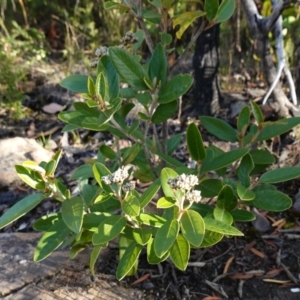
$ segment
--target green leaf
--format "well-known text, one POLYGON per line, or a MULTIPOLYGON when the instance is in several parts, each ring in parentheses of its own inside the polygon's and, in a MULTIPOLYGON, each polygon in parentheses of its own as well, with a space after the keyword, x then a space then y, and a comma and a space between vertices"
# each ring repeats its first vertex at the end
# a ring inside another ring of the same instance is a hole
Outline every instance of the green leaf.
POLYGON ((48 231, 51 226, 59 219, 61 219, 61 214, 59 213, 52 213, 43 216, 37 220, 33 223, 32 228, 37 231, 48 231))
POLYGON ((182 133, 178 133, 180 134, 176 134, 171 137, 167 140, 167 152, 169 155, 173 153, 177 148, 181 141, 182 135, 182 133))
POLYGON ((187 144, 189 152, 193 160, 197 161, 202 161, 206 156, 206 152, 203 144, 202 137, 198 128, 194 123, 190 123, 187 129, 187 144))
POLYGON ((174 115, 177 109, 178 105, 178 101, 174 101, 169 103, 164 104, 160 104, 157 108, 152 117, 151 120, 154 124, 158 124, 166 121, 174 115))
POLYGON ((98 230, 93 236, 93 237, 92 241, 94 245, 102 244, 110 241, 115 238, 122 232, 125 227, 126 223, 126 219, 122 216, 116 216, 114 215, 109 217, 105 220, 99 225, 98 230))
POLYGON ((282 168, 271 170, 267 172, 260 177, 259 182, 264 183, 279 183, 297 178, 300 176, 300 167, 282 167, 282 168))
POLYGON ((239 209, 230 212, 234 220, 234 221, 241 222, 249 222, 255 220, 256 216, 251 212, 246 210, 239 209))
POLYGON ((174 28, 178 25, 180 25, 180 29, 176 32, 176 37, 180 40, 183 34, 186 30, 196 19, 205 15, 206 13, 200 10, 196 10, 198 11, 191 11, 182 13, 177 16, 179 17, 174 18, 173 21, 173 28, 174 28))
POLYGON ((204 198, 211 198, 217 196, 221 190, 223 186, 223 184, 221 180, 217 179, 207 179, 203 181, 197 187, 197 189, 201 191, 201 196, 204 198))
POLYGON ((190 254, 190 247, 189 243, 182 235, 178 235, 175 241, 170 250, 170 257, 176 267, 182 271, 185 271, 189 260, 190 254))
POLYGON ((154 240, 155 239, 151 238, 148 243, 147 246, 147 259, 149 264, 158 264, 163 261, 167 259, 169 256, 170 255, 169 252, 166 252, 162 257, 158 257, 155 252, 154 247, 154 240))
POLYGON ((89 95, 93 97, 94 96, 96 95, 95 86, 95 85, 92 78, 89 76, 88 79, 88 84, 87 82, 88 87, 88 91, 89 95))
POLYGON ((230 165, 241 158, 249 152, 249 148, 239 148, 226 153, 222 153, 222 154, 216 157, 211 161, 211 160, 204 159, 202 164, 201 171, 202 173, 220 169, 226 167, 230 165))
POLYGON ((243 186, 240 182, 237 187, 237 193, 238 195, 241 200, 246 201, 252 200, 255 198, 255 194, 251 189, 250 191, 247 187, 243 186))
POLYGON ((175 192, 168 183, 168 180, 174 178, 178 177, 178 174, 172 169, 168 168, 164 168, 161 172, 161 185, 165 196, 168 197, 172 198, 176 198, 176 196, 175 192))
POLYGON ((133 237, 136 242, 141 245, 146 245, 149 241, 152 235, 152 230, 149 228, 144 227, 142 228, 134 228, 133 231, 133 237))
POLYGON ((90 231, 95 232, 99 231, 98 230, 99 224, 100 224, 107 219, 110 215, 109 213, 91 212, 93 213, 88 213, 84 215, 82 227, 83 228, 90 231))
POLYGON ((144 223, 143 224, 151 226, 160 228, 160 227, 166 223, 166 219, 164 219, 164 218, 154 214, 145 213, 141 213, 136 219, 140 222, 144 223))
POLYGON ((214 20, 216 24, 217 23, 218 23, 226 21, 233 15, 235 8, 235 0, 223 0, 220 5, 216 16, 214 20))
POLYGON ((256 141, 262 141, 267 140, 280 135, 287 132, 299 124, 300 124, 300 117, 291 117, 293 118, 282 119, 275 122, 272 122, 272 126, 264 127, 256 139, 256 141))
POLYGON ((220 207, 215 207, 213 214, 215 219, 220 221, 229 225, 231 225, 233 221, 233 218, 229 211, 225 210, 227 209, 218 208, 220 207))
POLYGON ((203 219, 205 224, 205 229, 208 230, 222 234, 227 235, 239 236, 243 236, 244 234, 234 227, 222 222, 221 221, 206 217, 203 219))
POLYGON ((260 124, 264 122, 264 116, 260 108, 257 103, 256 103, 252 101, 250 101, 251 106, 254 117, 256 120, 258 124, 260 124))
POLYGON ((147 189, 141 196, 140 199, 140 205, 141 209, 145 207, 156 195, 161 186, 160 181, 160 179, 156 179, 147 189))
POLYGON ((193 81, 193 77, 189 74, 178 74, 165 84, 162 87, 159 93, 158 103, 165 104, 173 101, 177 99, 188 91, 192 85, 193 81))
POLYGON ((131 8, 129 6, 122 4, 112 1, 107 1, 105 2, 104 3, 104 7, 106 10, 115 9, 119 9, 120 12, 126 12, 130 11, 131 8))
POLYGON ((95 277, 95 272, 94 270, 95 264, 100 254, 103 247, 101 244, 93 247, 91 252, 89 264, 89 269, 92 276, 95 277))
POLYGON ((233 191, 231 187, 228 185, 224 185, 218 196, 217 203, 217 207, 223 209, 227 209, 229 210, 232 204, 234 197, 233 191))
POLYGON ((158 257, 162 257, 171 247, 176 239, 179 229, 179 224, 177 220, 170 220, 172 221, 167 221, 164 225, 157 230, 154 240, 154 248, 155 252, 158 257))
POLYGON ((136 143, 134 145, 130 147, 125 150, 122 155, 122 165, 126 165, 131 163, 137 156, 141 150, 143 145, 136 143))
POLYGON ((16 165, 15 168, 17 172, 19 177, 28 185, 34 189, 41 190, 43 190, 45 187, 45 183, 43 178, 40 172, 33 170, 23 166, 24 165, 16 165))
POLYGON ((138 90, 149 90, 143 79, 148 77, 148 76, 145 70, 138 62, 135 57, 126 51, 122 49, 115 47, 110 47, 109 50, 109 55, 112 62, 115 68, 119 74, 122 80, 127 83, 132 87, 138 90))
POLYGON ((71 180, 80 179, 85 179, 92 178, 93 176, 93 169, 92 165, 87 164, 83 164, 85 165, 80 166, 72 173, 70 178, 71 180))
POLYGON ((138 198, 132 193, 128 193, 130 194, 122 201, 122 209, 124 212, 126 214, 132 217, 138 216, 140 213, 140 202, 138 198))
POLYGON ((142 246, 137 244, 136 242, 132 241, 126 249, 120 260, 117 268, 116 275, 117 279, 120 280, 124 278, 128 273, 137 261, 142 249, 142 246))
POLYGON ((65 88, 73 92, 78 93, 88 93, 88 78, 90 78, 86 75, 83 75, 78 74, 74 75, 71 75, 61 81, 60 85, 65 88))
POLYGON ((44 194, 40 193, 36 193, 28 196, 19 201, 15 204, 7 211, 0 217, 0 229, 8 225, 21 217, 38 205, 46 196, 44 194))
POLYGON ((44 259, 49 256, 52 252, 58 248, 69 235, 71 233, 70 229, 66 226, 63 220, 61 219, 54 223, 49 229, 41 238, 38 243, 35 250, 33 260, 36 262, 40 261, 44 259))
POLYGON ((159 199, 157 203, 157 208, 159 208, 163 209, 171 207, 175 205, 176 201, 174 198, 168 197, 163 197, 159 199))
POLYGON ((111 173, 105 165, 97 162, 93 165, 93 173, 96 180, 99 185, 102 189, 108 193, 110 193, 114 191, 118 191, 118 188, 116 184, 114 183, 110 184, 112 185, 107 185, 102 181, 102 177, 105 176, 110 175, 111 173))
POLYGON ((285 194, 276 190, 270 190, 266 189, 266 190, 262 189, 262 187, 258 188, 256 187, 252 190, 254 190, 256 196, 253 201, 248 201, 246 204, 251 205, 264 210, 271 211, 279 212, 282 211, 289 209, 292 205, 292 200, 285 194))
POLYGON ((62 218, 70 230, 78 234, 81 230, 83 219, 84 207, 84 203, 82 199, 78 196, 75 196, 70 199, 66 199, 62 204, 61 210, 62 214, 62 218))
POLYGON ((253 170, 254 166, 254 164, 251 155, 247 154, 242 158, 242 159, 239 166, 237 170, 237 174, 238 178, 242 184, 246 187, 249 187, 251 182, 249 174, 253 170))
POLYGON ((250 154, 255 165, 263 164, 268 165, 272 164, 275 162, 275 158, 274 157, 269 151, 260 149, 256 149, 254 150, 250 150, 249 154, 250 154))
POLYGON ((161 22, 161 15, 157 13, 150 10, 142 9, 142 17, 146 20, 154 24, 160 24, 161 22))
POLYGON ((244 106, 239 114, 237 122, 237 126, 238 130, 241 134, 243 137, 245 134, 246 130, 250 123, 250 110, 248 106, 244 106))
POLYGON ((116 154, 110 147, 105 145, 106 144, 102 144, 99 149, 100 151, 103 155, 103 156, 112 160, 116 158, 116 154))
POLYGON ((195 211, 191 210, 186 210, 182 215, 181 220, 180 218, 181 231, 186 240, 192 245, 196 247, 200 246, 203 240, 205 231, 205 225, 203 220, 199 213, 195 211))
POLYGON ((164 47, 161 43, 158 43, 155 48, 152 54, 152 56, 149 63, 149 71, 148 71, 151 82, 152 81, 153 81, 155 77, 157 81, 157 85, 160 81, 162 86, 164 85, 167 77, 167 60, 164 47))
POLYGON ((212 21, 215 17, 218 11, 219 5, 219 0, 205 0, 205 2, 204 11, 206 12, 206 16, 208 20, 208 21, 212 21))
POLYGON ((168 9, 170 9, 172 6, 175 0, 162 0, 162 2, 163 8, 168 9))
POLYGON ((192 209, 198 212, 203 218, 208 215, 213 215, 213 206, 207 204, 197 203, 193 203, 191 207, 191 209, 192 209))
POLYGON ((222 140, 233 142, 238 142, 237 132, 236 132, 234 128, 224 121, 223 120, 212 117, 206 116, 201 116, 200 119, 201 123, 207 131, 214 135, 218 138, 222 140))
POLYGON ((108 87, 107 94, 107 98, 106 100, 110 102, 110 100, 117 98, 119 95, 120 84, 119 81, 119 77, 113 64, 109 56, 105 55, 100 58, 98 69, 100 67, 102 72, 104 72, 108 87))
POLYGON ((161 32, 160 34, 159 32, 161 41, 164 45, 170 45, 173 39, 172 35, 170 34, 161 32))
POLYGON ((207 230, 206 229, 204 239, 201 245, 201 248, 213 246, 214 245, 221 241, 224 235, 219 233, 207 230))

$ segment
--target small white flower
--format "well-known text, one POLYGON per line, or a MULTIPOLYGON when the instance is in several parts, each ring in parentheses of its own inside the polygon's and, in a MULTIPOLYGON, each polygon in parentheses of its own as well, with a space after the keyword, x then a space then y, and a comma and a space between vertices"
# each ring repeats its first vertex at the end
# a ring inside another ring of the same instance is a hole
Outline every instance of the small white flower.
POLYGON ((109 54, 108 53, 108 48, 105 46, 100 46, 100 47, 96 49, 95 54, 97 57, 101 57, 101 56, 109 54))
POLYGON ((105 184, 110 185, 112 183, 111 176, 112 175, 106 175, 108 176, 103 176, 101 179, 105 184))
POLYGON ((191 189, 197 184, 198 184, 198 177, 194 175, 190 175, 182 174, 177 177, 178 178, 170 179, 168 180, 168 184, 173 188, 178 188, 182 189, 187 190, 187 191, 191 189))
POLYGON ((123 168, 119 168, 118 170, 111 174, 112 178, 111 176, 111 181, 114 183, 121 183, 129 176, 128 171, 123 168))
POLYGON ((97 67, 98 64, 98 60, 95 60, 90 63, 90 67, 93 68, 97 67))
POLYGON ((125 192, 127 192, 135 189, 135 183, 133 182, 128 182, 124 184, 123 183, 122 190, 125 192))
POLYGON ((201 191, 197 190, 193 190, 189 192, 186 195, 186 199, 190 201, 191 202, 199 203, 201 200, 201 191))

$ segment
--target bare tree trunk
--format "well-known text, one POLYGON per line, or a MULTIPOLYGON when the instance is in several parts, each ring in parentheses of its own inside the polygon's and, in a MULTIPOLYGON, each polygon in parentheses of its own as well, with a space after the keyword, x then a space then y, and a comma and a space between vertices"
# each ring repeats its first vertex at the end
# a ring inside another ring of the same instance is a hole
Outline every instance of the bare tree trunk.
MULTIPOLYGON (((275 79, 276 75, 276 70, 270 50, 270 45, 268 37, 268 34, 283 11, 291 3, 297 1, 289 0, 284 0, 279 3, 273 11, 271 16, 267 18, 261 18, 254 0, 243 0, 241 2, 250 30, 251 34, 255 42, 256 50, 259 57, 261 58, 262 62, 263 73, 268 85, 271 86, 275 79)), ((288 99, 283 90, 280 82, 278 82, 273 91, 273 99, 275 103, 272 105, 276 113, 281 117, 286 117, 290 116, 289 110, 294 108, 292 104, 288 99)))
POLYGON ((193 59, 193 63, 195 75, 194 96, 194 101, 193 110, 202 115, 217 115, 220 109, 221 95, 218 82, 219 55, 218 51, 219 43, 219 32, 220 28, 218 24, 201 33, 196 42, 196 46, 193 59))

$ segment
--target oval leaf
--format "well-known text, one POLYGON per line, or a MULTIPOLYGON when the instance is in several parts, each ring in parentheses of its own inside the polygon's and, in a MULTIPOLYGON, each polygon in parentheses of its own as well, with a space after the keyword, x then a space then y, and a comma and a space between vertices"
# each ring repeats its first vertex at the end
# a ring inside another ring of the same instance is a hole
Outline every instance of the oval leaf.
POLYGON ((60 219, 50 227, 48 231, 42 236, 37 245, 34 254, 34 258, 32 259, 36 262, 40 261, 44 259, 49 256, 52 252, 58 248, 69 235, 71 231, 70 230, 65 224, 63 220, 61 219, 60 219))
POLYGON ((0 217, 0 229, 8 225, 14 221, 21 217, 38 205, 46 196, 44 194, 40 193, 36 193, 28 196, 19 201, 14 205, 0 217))
POLYGON ((62 218, 67 226, 68 226, 70 230, 78 234, 81 230, 83 219, 84 207, 84 203, 81 197, 77 196, 70 199, 66 199, 62 204, 61 210, 62 214, 62 218))
POLYGON ((137 244, 136 242, 132 241, 126 249, 120 260, 117 268, 116 275, 117 279, 120 280, 124 278, 130 271, 136 262, 137 261, 142 249, 142 246, 137 244))
POLYGON ((73 92, 78 93, 88 93, 88 78, 90 78, 86 75, 74 74, 76 75, 71 75, 61 81, 60 85, 65 88, 73 92))
POLYGON ((158 229, 154 239, 154 248, 155 252, 158 257, 161 257, 170 249, 174 242, 178 234, 179 228, 179 224, 177 220, 170 220, 172 221, 167 221, 162 227, 158 229))
POLYGON ((216 207, 214 210, 213 214, 215 219, 220 221, 229 225, 231 225, 233 221, 233 218, 231 214, 225 209, 221 209, 223 208, 216 207))
POLYGON ((161 104, 158 106, 151 119, 151 121, 155 124, 161 123, 166 121, 174 115, 177 109, 178 103, 178 101, 175 101, 164 104, 161 104))
POLYGON ((148 88, 145 83, 144 78, 149 78, 145 70, 138 62, 136 58, 125 50, 115 47, 109 47, 109 56, 115 68, 123 81, 127 83, 132 87, 138 90, 147 90, 148 88))
POLYGON ((122 216, 114 216, 114 215, 109 217, 99 225, 97 232, 93 235, 92 241, 94 245, 102 244, 110 241, 116 237, 122 232, 125 227, 126 223, 126 219, 122 216))
POLYGON ((223 0, 220 5, 216 16, 214 21, 217 23, 223 22, 227 20, 233 15, 235 8, 235 0, 223 0))
POLYGON ((202 161, 206 156, 206 152, 203 144, 202 137, 198 128, 194 123, 190 123, 187 129, 187 144, 189 152, 193 160, 198 161, 202 161))
POLYGON ((245 235, 244 234, 234 227, 217 220, 210 218, 205 217, 203 220, 204 220, 205 225, 205 229, 215 232, 220 233, 226 235, 241 236, 245 235))
POLYGON ((264 210, 271 211, 279 212, 282 211, 289 209, 292 205, 292 200, 285 194, 276 190, 258 190, 254 189, 255 193, 256 196, 254 200, 246 202, 248 204, 264 210))
POLYGON ((211 162, 211 160, 204 159, 203 162, 201 169, 201 172, 206 172, 220 169, 228 166, 241 158, 249 152, 249 148, 239 148, 226 153, 223 153, 214 158, 211 162))
POLYGON ((162 104, 165 104, 173 101, 178 99, 181 96, 187 92, 190 88, 193 82, 193 78, 191 75, 187 74, 179 74, 175 76, 169 81, 164 85, 162 87, 159 93, 159 97, 157 101, 162 104))
POLYGON ((238 209, 240 210, 235 210, 230 212, 234 220, 234 221, 243 222, 249 222, 255 220, 256 216, 251 212, 246 210, 238 209))
POLYGON ((203 240, 205 231, 205 225, 203 220, 199 213, 196 213, 198 212, 192 210, 188 210, 183 213, 181 219, 180 218, 181 231, 186 240, 192 245, 196 247, 200 246, 203 240))
POLYGON ((232 142, 238 142, 237 132, 236 132, 234 128, 224 121, 223 120, 212 117, 206 116, 201 116, 200 119, 201 123, 207 131, 219 138, 219 139, 232 142))
POLYGON ((283 167, 283 168, 272 170, 267 172, 260 177, 259 182, 264 183, 278 183, 294 179, 299 177, 300 175, 300 167, 283 167))
POLYGON ((185 271, 186 268, 189 260, 190 254, 190 245, 188 241, 181 235, 178 235, 173 245, 170 250, 170 257, 176 267, 182 271, 185 271))

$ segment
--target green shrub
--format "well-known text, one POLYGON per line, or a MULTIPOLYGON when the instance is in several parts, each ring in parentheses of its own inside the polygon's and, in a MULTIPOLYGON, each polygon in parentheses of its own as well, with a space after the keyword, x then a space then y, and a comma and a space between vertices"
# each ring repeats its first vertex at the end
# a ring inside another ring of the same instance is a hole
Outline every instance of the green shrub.
MULTIPOLYGON (((78 195, 72 196, 70 191, 54 174, 62 152, 58 151, 51 161, 38 164, 29 161, 15 167, 19 175, 29 186, 40 191, 25 198, 15 205, 0 218, 0 229, 9 224, 32 209, 48 196, 62 203, 60 212, 44 216, 33 225, 33 229, 44 232, 33 255, 36 262, 45 258, 61 245, 70 247, 70 257, 73 258, 82 250, 91 245, 90 270, 94 276, 94 265, 102 249, 111 241, 118 237, 119 249, 119 264, 115 274, 119 280, 136 272, 141 251, 146 247, 148 263, 157 264, 169 258, 179 270, 186 270, 191 249, 209 247, 221 241, 224 236, 243 236, 242 232, 236 227, 236 222, 248 222, 256 219, 249 206, 271 211, 287 210, 293 204, 289 197, 275 188, 274 184, 300 176, 300 167, 265 170, 275 164, 275 159, 268 150, 256 148, 257 144, 288 131, 300 123, 300 118, 293 118, 272 122, 265 122, 261 111, 255 103, 243 108, 239 115, 236 129, 220 119, 204 116, 199 117, 201 124, 212 134, 225 141, 237 143, 239 148, 226 152, 215 146, 204 147, 201 134, 196 124, 192 123, 187 127, 186 142, 188 151, 195 164, 191 169, 172 156, 182 138, 182 133, 169 137, 164 134, 161 139, 156 131, 159 124, 166 132, 167 120, 173 116, 177 108, 178 100, 192 85, 194 79, 188 74, 181 74, 168 78, 167 54, 172 37, 163 31, 160 43, 155 44, 150 60, 143 64, 140 56, 130 53, 130 45, 136 42, 136 37, 128 32, 120 47, 100 47, 97 51, 96 72, 92 76, 72 75, 62 81, 61 86, 82 94, 85 101, 74 103, 74 110, 59 113, 59 118, 67 124, 63 131, 70 131, 79 128, 97 131, 109 131, 115 136, 115 140, 126 138, 132 141, 132 145, 126 148, 112 148, 104 144, 100 146, 97 159, 78 168, 72 175, 71 179, 77 179, 81 190, 78 195), (130 126, 124 119, 135 104, 124 100, 134 98, 144 108, 130 126), (142 193, 135 189, 134 180, 139 180, 149 184, 148 188, 142 193), (147 209, 153 199, 156 203, 156 208, 162 213, 150 213, 147 209), (216 198, 215 203, 210 205, 201 202, 203 198, 216 198), (150 126, 154 135, 150 138, 149 134, 150 126)), ((224 20, 232 11, 221 9, 217 6, 209 11, 211 20, 224 20)), ((157 6, 164 5, 165 10, 170 9, 172 1, 153 1, 157 6)), ((120 9, 129 10, 129 6, 121 5, 120 9)), ((185 20, 184 15, 176 20, 185 20)), ((107 6, 115 4, 108 2, 107 6)))

